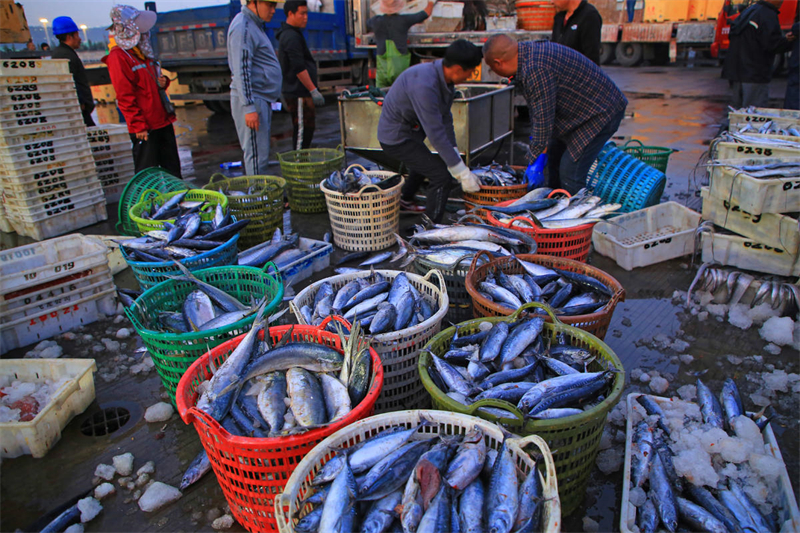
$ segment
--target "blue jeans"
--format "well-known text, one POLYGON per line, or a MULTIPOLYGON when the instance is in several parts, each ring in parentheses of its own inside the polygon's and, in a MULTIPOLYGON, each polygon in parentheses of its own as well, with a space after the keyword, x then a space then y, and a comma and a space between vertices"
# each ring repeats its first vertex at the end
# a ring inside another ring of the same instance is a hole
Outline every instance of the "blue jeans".
POLYGON ((574 194, 586 186, 586 178, 591 166, 606 143, 618 129, 624 114, 624 110, 613 116, 607 124, 589 143, 584 149, 577 161, 572 159, 568 151, 568 145, 562 140, 554 139, 548 148, 549 160, 549 182, 551 187, 566 189, 570 194, 574 194))

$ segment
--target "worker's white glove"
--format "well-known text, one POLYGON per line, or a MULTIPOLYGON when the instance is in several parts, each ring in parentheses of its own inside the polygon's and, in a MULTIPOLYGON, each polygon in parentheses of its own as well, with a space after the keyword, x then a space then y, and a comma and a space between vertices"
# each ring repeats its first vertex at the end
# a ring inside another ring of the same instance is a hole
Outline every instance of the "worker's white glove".
POLYGON ((469 193, 474 193, 480 191, 480 182, 476 175, 470 171, 470 170, 463 162, 459 162, 458 164, 452 167, 448 167, 448 170, 454 178, 458 180, 461 184, 462 190, 469 193))
POLYGON ((324 97, 316 87, 310 93, 314 103, 315 107, 321 107, 325 105, 325 101, 324 97))

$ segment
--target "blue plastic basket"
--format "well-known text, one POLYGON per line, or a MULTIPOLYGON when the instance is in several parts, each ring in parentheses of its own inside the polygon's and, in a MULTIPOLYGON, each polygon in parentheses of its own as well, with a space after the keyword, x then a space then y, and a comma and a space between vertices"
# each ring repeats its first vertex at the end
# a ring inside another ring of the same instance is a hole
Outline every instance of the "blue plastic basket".
POLYGON ((602 198, 605 203, 620 203, 623 207, 617 212, 625 213, 641 209, 658 204, 663 193, 666 183, 666 177, 664 173, 650 166, 616 147, 615 143, 609 142, 604 147, 589 172, 587 179, 587 187, 594 190, 594 194, 602 198))
MULTIPOLYGON (((144 262, 131 260, 122 246, 121 253, 133 272, 142 290, 146 290, 181 273, 177 266, 172 262, 144 262)), ((228 266, 237 264, 237 244, 239 237, 238 233, 225 243, 213 249, 193 257, 181 260, 181 264, 191 271, 214 267, 228 266)))

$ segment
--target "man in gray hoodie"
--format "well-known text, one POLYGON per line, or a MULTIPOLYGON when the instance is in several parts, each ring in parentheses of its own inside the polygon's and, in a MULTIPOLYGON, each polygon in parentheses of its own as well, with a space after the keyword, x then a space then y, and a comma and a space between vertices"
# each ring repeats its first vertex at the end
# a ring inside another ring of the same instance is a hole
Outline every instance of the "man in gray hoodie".
POLYGON ((234 18, 229 26, 227 40, 229 65, 232 73, 231 90, 231 109, 241 147, 244 153, 244 164, 247 175, 268 175, 272 104, 280 99, 281 91, 282 72, 274 49, 263 27, 263 23, 270 21, 275 11, 277 2, 270 0, 248 0, 247 4, 234 18))

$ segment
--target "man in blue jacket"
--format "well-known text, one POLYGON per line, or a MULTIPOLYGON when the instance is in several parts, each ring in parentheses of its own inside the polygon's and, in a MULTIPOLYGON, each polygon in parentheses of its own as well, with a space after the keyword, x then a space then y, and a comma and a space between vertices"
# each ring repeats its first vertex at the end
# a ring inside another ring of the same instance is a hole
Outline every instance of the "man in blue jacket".
POLYGON ((457 148, 451 109, 455 96, 455 85, 466 82, 481 62, 482 56, 479 48, 465 40, 457 40, 446 49, 444 59, 411 67, 400 74, 385 97, 378 127, 378 139, 384 152, 392 158, 405 164, 410 172, 402 191, 401 208, 405 211, 418 212, 419 208, 413 204, 414 195, 427 177, 430 184, 427 194, 426 214, 436 223, 441 222, 444 215, 448 194, 458 179, 465 192, 476 192, 481 188, 478 179, 463 162, 457 148), (426 137, 439 154, 433 154, 424 143, 426 137))
POLYGON ((271 20, 276 8, 276 0, 249 0, 231 22, 227 34, 228 60, 232 75, 231 88, 231 109, 241 147, 244 153, 244 164, 247 175, 268 175, 272 104, 280 99, 282 74, 280 65, 270 40, 263 28, 263 23, 271 20))

